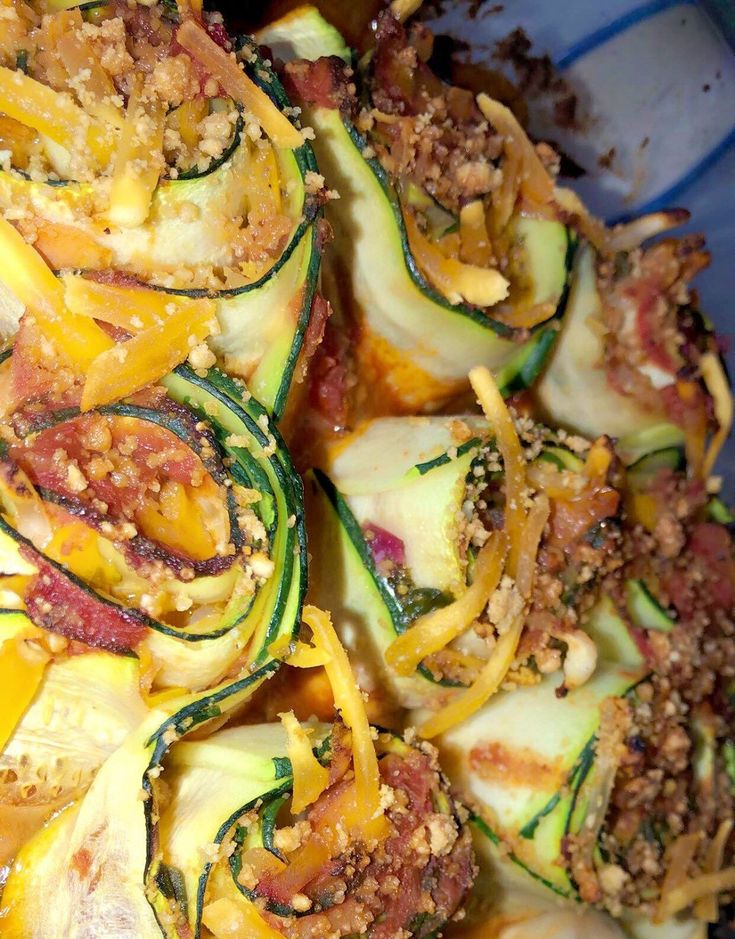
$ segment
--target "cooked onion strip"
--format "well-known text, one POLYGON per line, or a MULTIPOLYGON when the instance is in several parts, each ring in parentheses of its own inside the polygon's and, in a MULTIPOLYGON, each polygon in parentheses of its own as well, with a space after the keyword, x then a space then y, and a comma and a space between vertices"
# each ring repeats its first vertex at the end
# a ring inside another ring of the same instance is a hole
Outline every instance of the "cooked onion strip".
POLYGON ((469 628, 472 622, 480 616, 490 597, 499 584, 507 551, 507 540, 502 532, 494 532, 478 554, 475 565, 473 582, 457 600, 448 606, 422 616, 403 634, 396 639, 386 651, 386 662, 400 675, 410 675, 427 655, 439 651, 469 628))
POLYGON ((617 225, 607 236, 607 245, 610 252, 630 251, 638 247, 646 241, 660 234, 685 223, 690 218, 690 213, 682 208, 646 214, 626 224, 617 225))

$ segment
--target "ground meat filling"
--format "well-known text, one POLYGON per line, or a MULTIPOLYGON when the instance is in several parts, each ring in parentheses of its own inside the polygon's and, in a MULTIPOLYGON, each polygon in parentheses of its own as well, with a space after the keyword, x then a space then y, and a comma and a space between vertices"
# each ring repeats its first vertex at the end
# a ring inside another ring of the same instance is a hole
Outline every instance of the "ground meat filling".
MULTIPOLYGON (((538 554, 536 576, 515 663, 508 677, 508 683, 529 684, 568 665, 569 681, 563 685, 560 694, 576 683, 570 672, 576 657, 594 651, 581 626, 599 597, 602 578, 620 566, 620 539, 617 521, 620 499, 614 485, 618 473, 609 442, 604 437, 593 444, 563 431, 554 432, 524 417, 515 422, 526 458, 530 493, 545 493, 550 499, 550 515, 538 554), (557 466, 549 456, 556 447, 579 467, 573 470, 557 466), (601 459, 600 469, 593 469, 596 457, 601 459)), ((465 685, 475 680, 483 664, 491 657, 498 638, 508 630, 524 603, 511 577, 504 576, 481 614, 463 634, 444 649, 427 657, 423 663, 436 680, 447 680, 465 685)), ((472 566, 477 554, 494 532, 503 529, 505 502, 502 460, 492 444, 481 447, 467 479, 462 507, 457 516, 460 555, 467 565, 468 583, 472 583, 472 566)), ((451 602, 453 597, 434 588, 416 586, 405 563, 405 544, 390 533, 370 523, 362 528, 374 559, 407 617, 413 620, 451 602)), ((473 435, 468 426, 457 420, 453 431, 467 442, 473 435)))
POLYGON ((353 840, 343 828, 343 849, 303 884, 293 872, 313 848, 324 829, 341 823, 336 807, 353 782, 349 761, 337 759, 336 779, 303 818, 276 832, 275 841, 289 862, 285 871, 290 883, 299 883, 298 891, 285 895, 280 876, 256 876, 246 851, 238 881, 255 896, 265 915, 287 939, 331 939, 360 934, 376 939, 429 936, 457 915, 476 874, 469 831, 462 825, 466 818, 465 810, 453 803, 438 768, 436 750, 423 743, 418 750, 385 734, 378 743, 383 803, 388 830, 370 844, 353 840), (283 916, 267 911, 274 903, 289 904, 297 915, 283 916))
POLYGON ((687 236, 679 239, 667 239, 649 247, 635 250, 601 262, 598 269, 598 282, 603 304, 603 318, 605 326, 605 365, 610 383, 620 393, 633 397, 647 410, 666 412, 669 419, 697 435, 704 435, 710 416, 704 391, 696 381, 696 369, 701 354, 709 349, 716 351, 714 344, 695 309, 696 299, 690 288, 691 280, 709 264, 709 255, 704 249, 701 236, 687 236))
MULTIPOLYGON (((693 874, 703 872, 707 848, 723 821, 732 818, 735 807, 734 737, 735 715, 735 559, 732 537, 724 526, 703 520, 704 486, 665 470, 649 484, 647 491, 657 501, 659 522, 652 534, 639 525, 626 527, 623 538, 624 566, 604 583, 621 611, 625 609, 623 584, 631 576, 655 585, 657 600, 671 612, 676 624, 670 633, 649 630, 635 635, 651 667, 651 676, 629 696, 625 743, 600 844, 610 862, 600 870, 590 865, 582 837, 567 839, 566 855, 585 898, 619 912, 622 906, 654 912, 667 868, 666 850, 681 834, 702 833, 693 874)), ((733 864, 735 845, 730 838, 722 866, 733 864)))
MULTIPOLYGON (((457 292, 446 285, 450 274, 440 273, 447 260, 485 269, 499 270, 510 279, 514 303, 527 302, 524 263, 513 226, 518 205, 530 216, 557 217, 551 202, 554 176, 558 168, 558 155, 546 144, 533 148, 510 112, 493 124, 483 113, 471 91, 443 83, 430 68, 434 39, 424 24, 414 23, 406 27, 387 11, 378 16, 374 48, 368 64, 360 68, 357 76, 334 56, 314 62, 294 62, 286 66, 287 83, 297 98, 308 106, 341 109, 365 139, 364 158, 375 158, 394 184, 401 205, 409 244, 417 265, 429 282, 455 304, 457 292), (526 148, 544 180, 530 184, 529 173, 521 172, 521 148, 526 148)), ((494 300, 464 297, 464 301, 503 316, 502 296, 494 300)), ((547 318, 554 310, 537 310, 537 317, 547 318)))
MULTIPOLYGON (((168 112, 162 158, 172 178, 189 171, 202 172, 224 153, 234 136, 239 114, 231 99, 221 95, 218 83, 207 76, 176 42, 177 22, 163 4, 143 5, 114 0, 86 13, 76 9, 29 18, 24 24, 22 65, 31 77, 67 95, 95 117, 123 110, 138 81, 141 100, 162 102, 168 112)), ((10 152, 10 164, 38 180, 58 178, 64 172, 39 135, 7 117, 0 117, 0 133, 10 152)), ((212 16, 207 27, 212 38, 229 48, 229 40, 218 18, 212 16)), ((69 168, 78 179, 89 175, 81 157, 69 168)))
POLYGON ((503 138, 490 127, 479 110, 471 92, 444 84, 433 74, 426 62, 432 52, 433 38, 423 25, 415 24, 409 31, 389 15, 382 15, 377 29, 375 53, 371 64, 370 91, 370 106, 362 109, 358 118, 358 127, 369 134, 369 139, 382 165, 394 178, 409 179, 455 215, 465 203, 492 193, 502 183, 502 174, 497 165, 503 149, 503 138))

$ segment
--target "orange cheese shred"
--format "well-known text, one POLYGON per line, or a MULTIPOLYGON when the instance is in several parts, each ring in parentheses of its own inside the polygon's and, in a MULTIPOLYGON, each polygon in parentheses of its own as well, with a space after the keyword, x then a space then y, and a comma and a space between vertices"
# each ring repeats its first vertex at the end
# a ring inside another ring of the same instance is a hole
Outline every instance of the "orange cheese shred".
POLYGON ((481 613, 500 581, 507 550, 507 540, 502 532, 494 532, 478 553, 475 565, 473 582, 461 596, 448 606, 434 611, 421 617, 389 646, 385 655, 387 664, 400 675, 410 675, 427 655, 438 651, 464 632, 481 613))
POLYGON ((91 153, 100 167, 106 166, 110 160, 114 149, 114 135, 110 129, 90 116, 73 102, 70 96, 60 92, 26 75, 21 71, 0 66, 0 111, 12 118, 44 135, 71 152, 82 144, 91 153))
POLYGON ((150 212, 153 195, 158 184, 164 164, 162 149, 166 115, 165 105, 160 99, 144 100, 141 93, 143 81, 139 78, 134 83, 128 102, 124 126, 121 134, 115 161, 110 193, 110 202, 107 214, 111 223, 124 227, 135 227, 145 223, 150 212))
POLYGON ((416 262, 433 286, 452 304, 467 302, 483 307, 493 306, 508 297, 509 283, 498 270, 464 263, 454 258, 445 257, 439 247, 423 235, 412 212, 407 210, 403 214, 409 245, 416 262))
POLYGON ((298 149, 304 141, 301 133, 276 106, 267 95, 245 74, 233 54, 228 53, 212 39, 198 23, 190 18, 183 22, 177 33, 177 42, 215 78, 226 93, 251 113, 276 146, 286 149, 298 149))
POLYGON ((56 349, 76 371, 83 373, 95 358, 114 347, 114 343, 95 322, 90 319, 74 315, 65 307, 63 286, 35 249, 27 243, 10 222, 0 218, 0 252, 4 262, 0 277, 9 289, 24 305, 33 316, 40 330, 54 345, 56 349))
POLYGON ((554 195, 553 182, 542 162, 535 148, 511 110, 506 106, 481 92, 477 97, 477 104, 484 116, 505 139, 504 147, 505 153, 511 151, 521 155, 520 178, 521 191, 534 203, 542 205, 551 201, 554 195))
POLYGON ((487 368, 475 367, 469 373, 470 382, 494 434, 497 446, 503 459, 505 488, 505 532, 509 540, 508 574, 515 578, 518 564, 523 528, 526 516, 525 502, 526 494, 526 462, 514 423, 496 383, 487 368))
MULTIPOLYGON (((506 632, 499 637, 490 658, 478 677, 467 689, 461 692, 447 705, 424 722, 417 730, 424 738, 431 738, 443 733, 472 715, 499 689, 514 661, 525 620, 525 607, 520 612, 506 632)), ((526 600, 532 588, 536 554, 549 513, 549 500, 542 499, 536 502, 530 511, 519 552, 520 561, 517 571, 517 587, 526 600)))
POLYGON ((329 614, 313 606, 308 606, 304 608, 303 620, 312 630, 314 645, 329 655, 329 660, 324 666, 332 688, 336 707, 340 711, 343 721, 352 731, 353 758, 356 788, 356 799, 366 820, 380 814, 380 777, 377 758, 362 693, 358 686, 346 653, 334 629, 329 614))
POLYGON ((160 379, 187 358, 193 347, 218 331, 213 300, 196 300, 172 314, 163 324, 144 330, 129 340, 96 357, 88 369, 81 402, 81 410, 86 411, 124 398, 160 379))
POLYGON ((301 725, 291 710, 278 715, 287 734, 287 755, 291 763, 293 778, 292 803, 292 813, 297 814, 318 800, 329 784, 329 770, 320 764, 313 752, 309 737, 309 730, 301 725))

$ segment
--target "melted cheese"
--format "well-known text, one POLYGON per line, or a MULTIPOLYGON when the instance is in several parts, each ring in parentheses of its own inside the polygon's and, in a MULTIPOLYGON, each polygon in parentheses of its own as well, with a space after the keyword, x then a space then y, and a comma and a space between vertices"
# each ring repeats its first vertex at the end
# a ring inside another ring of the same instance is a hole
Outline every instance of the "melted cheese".
POLYGON ((346 653, 332 625, 330 615, 310 605, 304 609, 303 620, 311 628, 315 646, 330 655, 325 667, 333 691, 335 703, 345 723, 352 730, 353 759, 356 784, 357 803, 361 808, 364 819, 370 819, 380 813, 380 777, 377 758, 362 694, 358 686, 346 653))
POLYGON ((287 754, 292 766, 293 777, 292 812, 297 814, 316 801, 329 785, 329 770, 321 765, 313 752, 309 737, 309 730, 303 727, 296 718, 292 710, 278 715, 287 733, 287 754))

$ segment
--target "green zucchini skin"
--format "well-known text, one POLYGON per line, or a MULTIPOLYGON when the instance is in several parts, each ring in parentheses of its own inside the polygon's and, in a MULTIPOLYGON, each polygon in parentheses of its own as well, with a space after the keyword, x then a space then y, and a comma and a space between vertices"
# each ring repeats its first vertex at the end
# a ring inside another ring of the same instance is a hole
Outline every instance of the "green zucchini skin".
MULTIPOLYGON (((411 364, 424 388, 405 388, 387 365, 387 379, 399 399, 427 411, 466 386, 467 362, 485 365, 501 375, 501 385, 517 390, 535 381, 551 351, 566 304, 569 264, 576 244, 560 224, 543 240, 554 257, 556 283, 556 316, 527 334, 510 328, 487 311, 464 304, 451 304, 428 283, 419 270, 409 247, 402 211, 395 190, 378 160, 362 156, 367 144, 344 115, 325 107, 305 110, 305 118, 316 130, 315 150, 321 170, 342 195, 326 212, 337 234, 327 283, 348 278, 353 299, 344 314, 357 320, 367 337, 386 344, 404 361, 411 364), (531 345, 532 353, 518 339, 522 334, 531 345)), ((557 225, 526 219, 528 225, 557 225)), ((337 296, 329 299, 340 309, 337 296)))
MULTIPOLYGON (((337 236, 332 257, 325 263, 326 283, 348 280, 353 298, 348 309, 341 310, 336 290, 330 299, 336 310, 355 317, 363 330, 388 346, 423 377, 428 386, 420 391, 404 388, 385 362, 388 379, 407 406, 430 410, 466 386, 467 363, 484 364, 499 372, 499 382, 510 391, 527 387, 536 380, 552 347, 565 306, 576 239, 562 224, 521 217, 518 223, 529 243, 528 255, 531 269, 539 272, 543 301, 555 302, 556 315, 530 332, 514 330, 492 316, 492 309, 484 310, 465 303, 452 304, 427 282, 410 251, 402 209, 394 186, 377 158, 366 156, 368 144, 347 116, 323 107, 305 108, 305 121, 316 129, 315 147, 321 170, 341 196, 327 211, 337 236)), ((256 38, 275 49, 280 60, 313 59, 334 55, 349 63, 352 57, 341 35, 312 8, 304 7, 261 31, 256 38)))
POLYGON ((407 707, 431 703, 438 707, 458 685, 446 680, 437 681, 423 665, 412 677, 397 676, 384 661, 387 647, 422 613, 447 603, 465 576, 456 537, 452 535, 461 506, 466 478, 486 432, 477 420, 477 435, 452 449, 451 418, 424 418, 413 439, 405 418, 378 420, 334 461, 329 476, 317 469, 306 475, 311 552, 317 560, 312 569, 312 589, 317 602, 332 610, 336 620, 369 647, 381 677, 407 707), (407 594, 399 591, 378 568, 363 527, 371 523, 383 526, 381 511, 394 516, 391 531, 416 549, 413 585, 407 594), (394 443, 401 447, 399 457, 385 461, 385 455, 394 443))
POLYGON ((557 679, 543 677, 540 684, 497 694, 474 716, 445 734, 440 745, 443 760, 453 778, 471 796, 479 812, 474 820, 479 836, 478 841, 492 865, 502 868, 511 863, 526 888, 541 890, 574 900, 578 899, 577 884, 560 862, 564 836, 582 831, 587 815, 585 798, 595 778, 597 733, 600 719, 600 706, 606 698, 629 695, 649 671, 624 622, 612 605, 603 599, 583 626, 598 645, 601 658, 596 671, 588 683, 560 698, 556 695, 557 679), (493 773, 489 760, 494 757, 511 767, 506 777, 493 773), (513 765, 525 775, 514 781, 513 765))
MULTIPOLYGON (((685 430, 670 419, 665 410, 663 394, 646 407, 631 395, 622 394, 611 383, 605 367, 603 297, 598 287, 596 269, 598 257, 591 245, 585 244, 580 249, 575 260, 566 312, 555 347, 545 364, 545 369, 533 392, 537 406, 544 418, 552 424, 592 438, 605 434, 617 438, 616 451, 623 462, 636 474, 642 476, 660 467, 679 469, 684 463, 685 430)), ((703 317, 696 313, 695 324, 702 342, 714 348, 714 333, 703 317)), ((654 363, 645 361, 639 368, 644 377, 661 370, 654 363)), ((676 375, 671 373, 669 386, 653 383, 652 390, 673 386, 676 375)))
MULTIPOLYGON (((237 636, 251 635, 247 659, 254 667, 268 662, 270 644, 281 636, 292 636, 298 627, 307 582, 307 561, 303 503, 303 488, 285 446, 263 407, 252 397, 246 400, 234 382, 213 368, 204 379, 183 365, 163 381, 170 399, 187 408, 195 423, 202 420, 209 429, 212 443, 219 451, 221 467, 228 461, 227 476, 233 481, 261 493, 260 519, 268 535, 270 556, 275 565, 275 573, 247 604, 225 614, 219 627, 207 633, 187 632, 154 619, 141 610, 129 609, 98 593, 56 561, 45 556, 4 519, 0 519, 0 532, 4 537, 1 550, 10 557, 18 552, 27 557, 31 550, 75 588, 85 591, 102 608, 136 621, 154 638, 156 655, 167 662, 172 678, 178 674, 184 687, 205 687, 242 654, 237 636), (191 685, 186 676, 193 676, 191 685)), ((173 415, 150 413, 124 404, 103 408, 100 412, 147 418, 162 426, 196 449, 198 444, 190 439, 192 429, 173 415)), ((52 416, 47 424, 75 416, 76 412, 68 411, 52 416)))
MULTIPOLYGON (((90 934, 115 936, 121 939, 174 939, 166 914, 170 903, 164 893, 167 888, 162 862, 159 831, 161 806, 158 781, 165 759, 175 742, 223 717, 246 702, 279 666, 273 661, 239 679, 224 683, 203 694, 181 696, 152 711, 102 766, 83 800, 59 816, 60 825, 41 832, 38 863, 22 877, 17 890, 13 889, 5 897, 18 921, 22 936, 32 939, 79 939, 90 934), (93 848, 93 870, 98 874, 93 891, 76 873, 73 860, 93 848), (117 916, 122 918, 119 926, 114 925, 117 916)), ((272 790, 278 766, 271 760, 271 776, 264 781, 263 794, 272 790)))
MULTIPOLYGON (((150 283, 138 276, 140 286, 174 296, 214 300, 221 333, 211 339, 211 347, 228 373, 246 377, 251 392, 277 420, 283 414, 302 348, 319 279, 322 248, 318 224, 324 213, 319 199, 306 192, 305 175, 318 172, 314 151, 307 140, 297 150, 279 153, 280 170, 292 181, 294 189, 289 198, 296 223, 287 245, 272 267, 256 281, 242 287, 218 290, 177 288, 150 283)), ((217 204, 223 189, 227 198, 227 178, 237 160, 243 121, 239 122, 231 146, 201 174, 181 174, 177 179, 163 178, 154 197, 154 204, 192 201, 206 215, 208 205, 217 204)), ((248 51, 247 73, 281 111, 291 104, 272 66, 268 66, 250 37, 236 37, 234 49, 248 51)), ((59 198, 73 201, 91 190, 89 184, 69 182, 36 183, 27 182, 28 198, 41 211, 60 212, 53 204, 59 198)), ((188 246, 206 242, 206 230, 181 232, 169 228, 166 238, 184 238, 188 246)), ((14 199, 13 185, 6 173, 0 171, 0 200, 3 204, 14 199)), ((114 254, 127 255, 130 232, 121 232, 110 242, 114 254)), ((128 279, 136 282, 135 272, 128 279)))
MULTIPOLYGON (((79 939, 86 935, 113 935, 125 939, 178 939, 183 927, 198 939, 208 883, 216 865, 234 890, 250 895, 237 881, 242 850, 259 846, 278 854, 272 841, 278 810, 293 792, 293 771, 287 755, 287 737, 281 724, 244 725, 219 730, 204 739, 188 740, 187 736, 239 708, 272 673, 273 665, 203 696, 178 699, 148 717, 104 765, 81 803, 69 810, 61 828, 53 822, 33 840, 30 866, 22 865, 13 875, 6 896, 11 924, 26 939, 79 939), (74 872, 75 861, 94 843, 93 886, 74 872), (127 929, 110 933, 111 916, 121 916, 127 929), (229 857, 219 850, 225 839, 232 839, 234 851, 229 857), (58 873, 54 879, 47 876, 52 868, 58 873), (69 897, 69 882, 74 885, 74 895, 69 897)), ((469 842, 444 778, 436 774, 432 813, 448 815, 457 834, 458 858, 471 858, 469 842)), ((314 753, 324 766, 331 765, 330 725, 314 725, 314 753)), ((401 740, 385 732, 379 737, 384 751, 401 757, 413 750, 401 740)), ((304 915, 286 906, 268 904, 272 911, 286 917, 304 915)), ((415 934, 424 937, 420 921, 415 934)))

